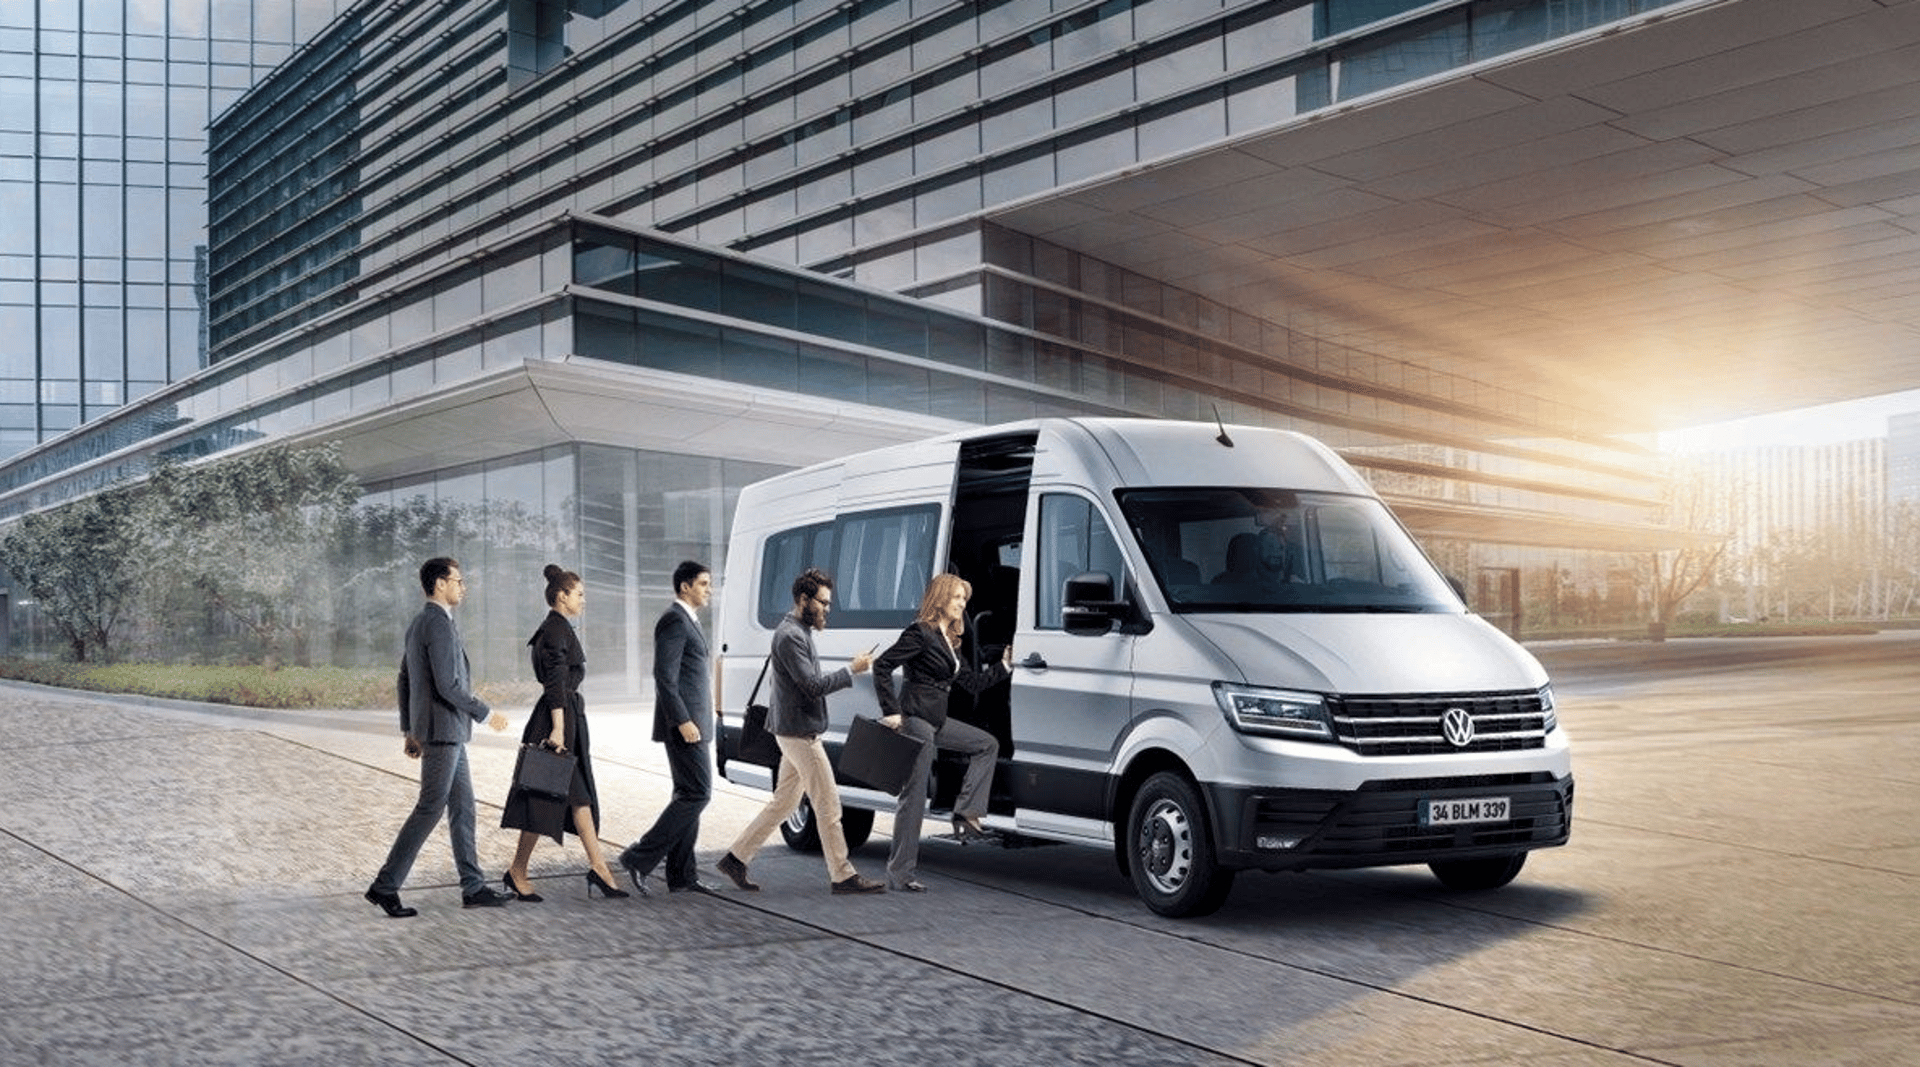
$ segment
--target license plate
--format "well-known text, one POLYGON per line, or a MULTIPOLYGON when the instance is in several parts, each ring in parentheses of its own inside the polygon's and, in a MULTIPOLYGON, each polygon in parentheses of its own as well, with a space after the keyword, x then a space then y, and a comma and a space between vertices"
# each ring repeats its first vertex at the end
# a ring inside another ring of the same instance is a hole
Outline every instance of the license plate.
POLYGON ((1508 821, 1510 817, 1510 797, 1484 797, 1423 801, 1420 814, 1422 825, 1451 825, 1508 821))

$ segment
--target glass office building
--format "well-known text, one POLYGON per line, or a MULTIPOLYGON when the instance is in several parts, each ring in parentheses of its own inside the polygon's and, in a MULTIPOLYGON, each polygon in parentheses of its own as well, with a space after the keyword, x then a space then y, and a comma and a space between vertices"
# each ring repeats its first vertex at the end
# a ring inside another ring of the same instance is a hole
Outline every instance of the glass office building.
POLYGON ((0 346, 0 459, 18 454, 205 367, 206 129, 211 119, 328 23, 345 0, 205 0, 139 3, 122 0, 17 0, 0 6, 0 346))
MULTIPOLYGON (((768 0, 728 5, 647 0, 457 0, 439 5, 351 3, 210 129, 207 369, 0 467, 0 521, 142 474, 157 457, 205 457, 267 441, 337 441, 367 488, 370 513, 419 501, 460 513, 445 547, 474 574, 483 670, 524 673, 519 646, 543 561, 578 568, 596 594, 587 632, 605 687, 644 692, 650 627, 680 557, 723 563, 731 500, 741 485, 784 467, 972 424, 1077 412, 1203 419, 1300 429, 1329 442, 1369 476, 1447 569, 1465 576, 1481 609, 1517 628, 1534 579, 1551 611, 1568 580, 1604 584, 1622 549, 1655 545, 1660 479, 1645 448, 1579 428, 1598 422, 1570 405, 1344 343, 1337 333, 1274 320, 997 224, 994 210, 1145 162, 1174 158, 1447 70, 1659 7, 1647 0, 1432 3, 989 0, 982 2, 768 0)), ((384 663, 384 630, 414 594, 393 582, 342 593, 331 659, 384 663)), ((363 573, 374 574, 395 544, 370 528, 363 573)))

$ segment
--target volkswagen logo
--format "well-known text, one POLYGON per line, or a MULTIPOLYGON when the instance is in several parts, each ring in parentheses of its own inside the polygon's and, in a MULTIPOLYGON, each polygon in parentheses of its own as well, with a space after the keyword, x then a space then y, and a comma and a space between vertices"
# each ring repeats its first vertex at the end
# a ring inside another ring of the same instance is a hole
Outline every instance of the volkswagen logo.
POLYGON ((1473 716, 1463 708, 1455 707, 1446 710, 1442 717, 1442 728, 1447 741, 1457 748, 1464 748, 1471 744, 1475 731, 1473 716))

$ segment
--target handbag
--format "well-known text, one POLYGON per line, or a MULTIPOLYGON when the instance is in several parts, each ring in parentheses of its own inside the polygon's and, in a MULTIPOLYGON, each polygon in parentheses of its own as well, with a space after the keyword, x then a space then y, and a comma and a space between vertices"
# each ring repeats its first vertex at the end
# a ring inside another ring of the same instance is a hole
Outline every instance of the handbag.
POLYGON ((890 794, 898 794, 906 785, 923 744, 920 740, 887 727, 872 718, 855 715, 840 753, 838 771, 842 777, 873 787, 890 794))
POLYGON ((771 768, 776 765, 780 757, 778 745, 766 724, 769 708, 756 700, 770 664, 770 654, 750 695, 735 748, 734 757, 771 768))
POLYGON ((574 761, 572 757, 541 745, 523 744, 520 748, 513 775, 513 784, 522 791, 545 798, 564 801, 568 798, 574 771, 574 761))

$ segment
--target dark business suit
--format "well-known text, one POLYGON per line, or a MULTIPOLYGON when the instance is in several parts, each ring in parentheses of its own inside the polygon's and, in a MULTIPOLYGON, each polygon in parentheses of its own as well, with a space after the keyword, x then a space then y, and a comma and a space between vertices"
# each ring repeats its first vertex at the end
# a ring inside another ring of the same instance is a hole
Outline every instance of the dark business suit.
POLYGON ((952 811, 956 817, 977 817, 986 813, 998 749, 997 741, 983 730, 947 716, 950 691, 955 685, 975 695, 1010 675, 1002 662, 980 670, 962 668, 959 655, 943 632, 928 623, 914 622, 873 662, 874 689, 884 715, 902 715, 899 732, 922 742, 922 748, 898 797, 887 880, 894 888, 914 880, 931 767, 938 748, 964 753, 970 761, 952 811), (891 675, 898 668, 903 676, 898 696, 891 675))
POLYGON ((694 853, 701 813, 710 801, 712 777, 710 743, 714 728, 709 651, 705 636, 685 605, 677 600, 660 617, 655 629, 653 674, 655 694, 654 740, 664 744, 673 786, 673 796, 649 830, 623 853, 621 863, 643 877, 664 859, 669 887, 688 887, 697 881, 694 853), (701 740, 690 744, 681 737, 680 725, 690 722, 698 729, 701 740))
POLYGON ((470 667, 450 611, 430 600, 410 623, 405 637, 403 667, 406 700, 399 706, 402 732, 421 744, 421 778, 417 803, 401 828, 372 887, 373 892, 396 894, 405 881, 422 845, 443 814, 448 824, 454 858, 464 895, 474 895, 486 886, 478 861, 475 834, 475 807, 466 751, 473 723, 487 720, 492 710, 471 693, 470 667))
POLYGON ((591 741, 583 700, 577 689, 585 676, 584 651, 573 625, 559 611, 550 611, 528 642, 534 675, 542 685, 542 693, 531 712, 521 738, 523 744, 540 744, 550 738, 555 714, 562 716, 564 747, 576 764, 565 801, 535 795, 513 786, 503 809, 501 827, 535 832, 563 843, 565 833, 579 833, 572 814, 575 807, 589 807, 594 828, 599 826, 600 811, 591 760, 591 741))

